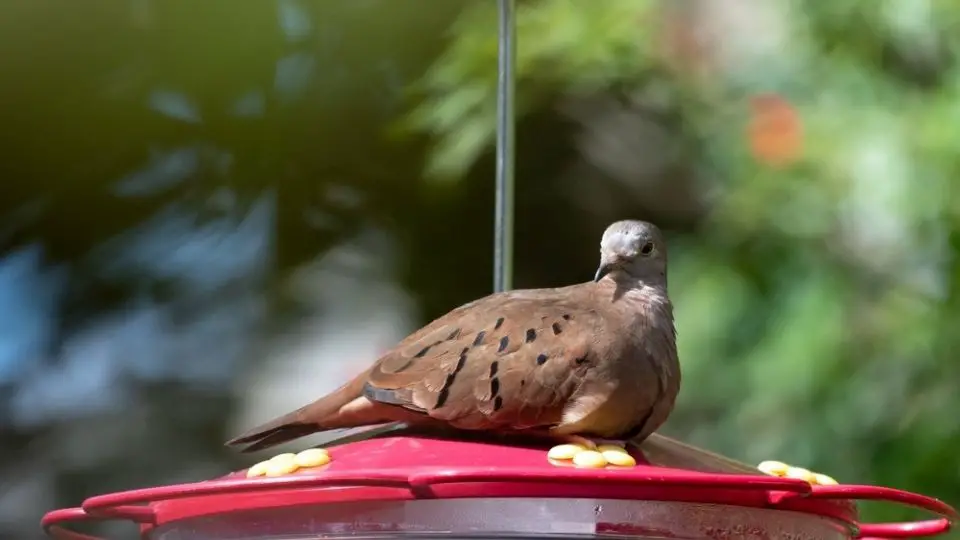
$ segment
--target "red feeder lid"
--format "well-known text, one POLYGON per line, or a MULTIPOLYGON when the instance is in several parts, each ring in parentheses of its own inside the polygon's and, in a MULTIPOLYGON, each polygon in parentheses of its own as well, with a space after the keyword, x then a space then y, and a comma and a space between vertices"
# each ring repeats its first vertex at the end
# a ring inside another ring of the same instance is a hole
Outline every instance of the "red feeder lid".
POLYGON ((245 470, 205 482, 151 488, 91 497, 81 507, 52 511, 41 522, 48 535, 58 540, 101 540, 64 528, 71 521, 125 520, 139 525, 143 540, 246 540, 405 536, 487 537, 562 536, 657 538, 899 538, 931 536, 946 532, 957 515, 954 509, 937 499, 888 488, 858 485, 813 486, 802 480, 769 476, 733 461, 660 436, 651 437, 635 455, 637 467, 616 469, 583 469, 553 465, 546 460, 547 446, 502 444, 478 439, 446 440, 407 430, 328 448, 333 461, 323 466, 273 478, 246 478, 245 470), (937 514, 933 520, 901 523, 860 524, 853 501, 870 499, 909 505, 937 514))

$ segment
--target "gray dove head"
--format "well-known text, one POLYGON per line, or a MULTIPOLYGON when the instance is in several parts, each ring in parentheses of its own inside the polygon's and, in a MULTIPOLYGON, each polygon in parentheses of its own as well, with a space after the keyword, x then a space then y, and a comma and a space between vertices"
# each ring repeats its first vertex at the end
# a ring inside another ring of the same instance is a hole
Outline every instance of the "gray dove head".
POLYGON ((603 234, 600 247, 601 257, 600 264, 594 280, 599 281, 605 276, 610 275, 613 279, 623 278, 640 281, 652 285, 666 282, 666 266, 667 258, 666 245, 661 231, 651 223, 635 220, 626 220, 612 223, 603 234))

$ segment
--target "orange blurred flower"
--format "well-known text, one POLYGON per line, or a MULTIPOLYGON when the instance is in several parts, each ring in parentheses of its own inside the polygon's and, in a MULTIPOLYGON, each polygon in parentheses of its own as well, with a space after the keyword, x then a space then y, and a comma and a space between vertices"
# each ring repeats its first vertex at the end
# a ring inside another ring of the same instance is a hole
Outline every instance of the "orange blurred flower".
POLYGON ((802 122, 795 108, 786 100, 779 95, 768 93, 752 97, 750 101, 750 117, 747 134, 751 152, 755 159, 770 166, 779 167, 787 166, 797 160, 802 152, 803 135, 802 130, 802 122))

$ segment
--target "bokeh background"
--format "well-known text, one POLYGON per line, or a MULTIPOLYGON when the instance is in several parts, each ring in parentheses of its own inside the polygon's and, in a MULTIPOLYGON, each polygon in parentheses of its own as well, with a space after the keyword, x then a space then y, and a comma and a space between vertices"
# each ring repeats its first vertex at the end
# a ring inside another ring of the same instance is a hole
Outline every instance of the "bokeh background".
MULTIPOLYGON (((0 13, 0 539, 37 539, 41 513, 102 492, 205 479, 253 463, 222 447, 225 438, 331 390, 411 330, 491 288, 496 44, 496 3, 477 0, 112 0, 85 2, 7 0, 0 13)), ((914 490, 960 504, 960 270, 960 31, 960 4, 930 0, 531 0, 519 2, 516 287, 555 286, 588 280, 595 267, 598 237, 607 223, 630 216, 655 221, 669 233, 671 294, 675 298, 684 380, 680 403, 663 432, 751 463, 773 458, 823 471, 845 482, 874 483, 914 490)), ((894 507, 867 507, 871 519, 914 518, 894 507)))

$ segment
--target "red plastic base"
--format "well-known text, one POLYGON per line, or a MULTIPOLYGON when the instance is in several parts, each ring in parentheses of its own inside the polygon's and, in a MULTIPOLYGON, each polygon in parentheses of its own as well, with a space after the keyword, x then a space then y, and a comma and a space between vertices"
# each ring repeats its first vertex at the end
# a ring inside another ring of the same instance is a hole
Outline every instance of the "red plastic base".
POLYGON ((89 498, 78 508, 54 511, 43 517, 42 525, 51 537, 61 540, 101 540, 64 529, 65 523, 95 520, 126 520, 140 525, 144 536, 162 526, 167 531, 183 520, 249 511, 372 501, 404 501, 450 499, 500 499, 504 498, 673 502, 790 511, 839 523, 849 537, 905 538, 936 535, 948 531, 957 511, 937 499, 888 488, 856 485, 813 486, 801 480, 760 475, 712 474, 650 465, 642 455, 634 454, 639 464, 636 468, 597 470, 557 467, 547 462, 544 447, 513 446, 483 442, 403 436, 368 439, 329 449, 334 461, 320 468, 302 471, 283 477, 246 479, 244 470, 216 480, 128 491, 89 498), (858 521, 854 500, 876 500, 912 506, 937 514, 936 519, 905 523, 863 524, 858 521))

